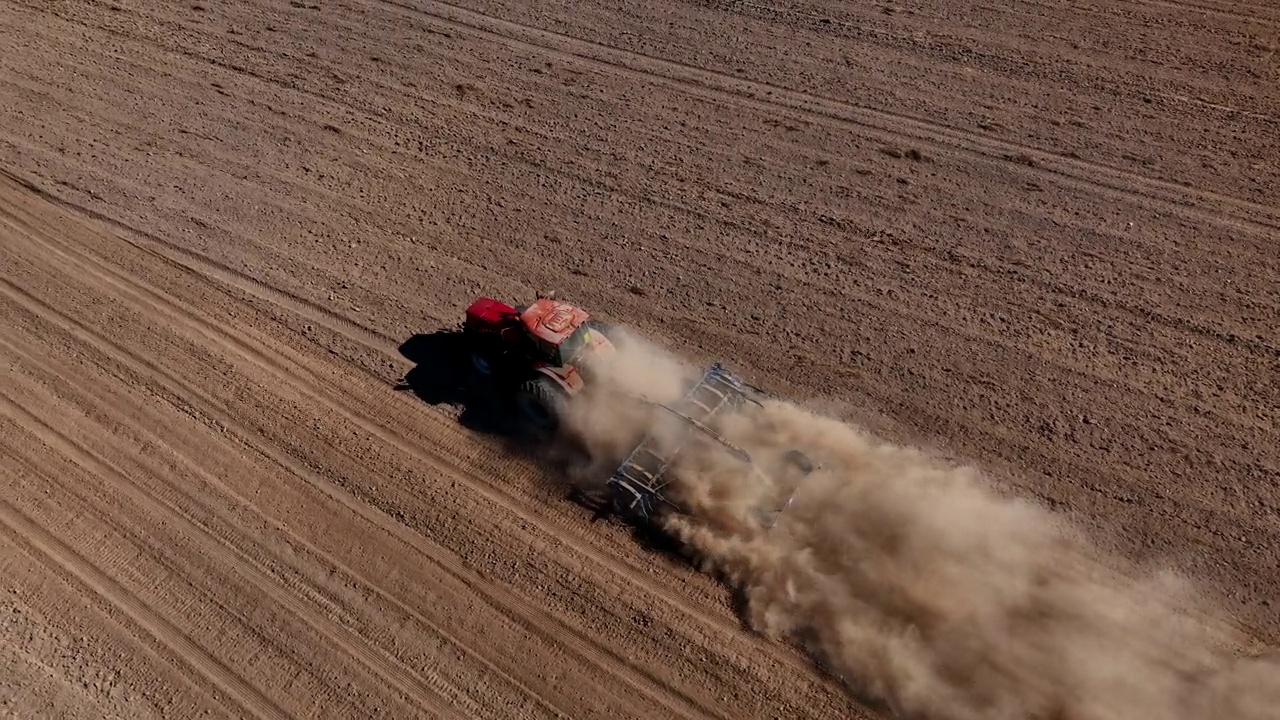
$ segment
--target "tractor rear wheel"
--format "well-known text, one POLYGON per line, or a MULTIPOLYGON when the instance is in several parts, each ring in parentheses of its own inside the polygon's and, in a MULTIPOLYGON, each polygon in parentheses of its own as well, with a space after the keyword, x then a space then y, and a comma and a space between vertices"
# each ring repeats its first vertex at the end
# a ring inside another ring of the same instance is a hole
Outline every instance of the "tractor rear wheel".
POLYGON ((524 381, 517 390, 515 398, 517 411, 525 424, 541 435, 552 435, 559 428, 559 414, 565 401, 565 393, 555 381, 545 375, 539 373, 524 381))

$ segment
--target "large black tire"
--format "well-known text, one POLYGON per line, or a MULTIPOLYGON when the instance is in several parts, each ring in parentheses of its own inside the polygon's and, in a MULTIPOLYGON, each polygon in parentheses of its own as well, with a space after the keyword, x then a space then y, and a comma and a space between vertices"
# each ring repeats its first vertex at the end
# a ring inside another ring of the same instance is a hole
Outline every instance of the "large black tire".
POLYGON ((474 376, 487 379, 491 377, 494 373, 491 360, 485 353, 478 351, 472 351, 469 356, 469 370, 474 376))
POLYGON ((516 410, 523 425, 541 436, 550 436, 560 428, 560 413, 567 399, 564 390, 551 378, 541 373, 537 373, 523 382, 515 393, 516 410))

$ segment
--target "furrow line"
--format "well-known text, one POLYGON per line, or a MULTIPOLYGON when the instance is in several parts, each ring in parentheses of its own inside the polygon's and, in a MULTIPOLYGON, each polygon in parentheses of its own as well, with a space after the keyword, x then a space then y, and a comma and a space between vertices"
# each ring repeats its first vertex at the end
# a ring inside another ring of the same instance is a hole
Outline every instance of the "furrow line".
POLYGON ((1200 13, 1209 14, 1214 14, 1225 17, 1265 24, 1274 20, 1242 11, 1249 10, 1276 13, 1276 7, 1268 8, 1263 4, 1243 3, 1233 3, 1235 9, 1227 10, 1212 4, 1206 4, 1161 0, 1122 0, 1124 4, 1140 7, 1159 7, 1181 11, 1191 15, 1200 13))
MULTIPOLYGON (((125 637, 120 638, 134 647, 124 650, 127 655, 136 653, 155 665, 170 669, 180 681, 208 698, 230 718, 245 712, 237 699, 228 695, 217 681, 181 654, 177 647, 161 640, 154 631, 138 623, 110 597, 90 590, 85 584, 63 567, 30 549, 15 545, 11 553, 0 552, 0 576, 9 578, 11 564, 16 563, 20 552, 82 599, 87 609, 125 637)), ((0 443, 0 465, 11 471, 18 470, 52 488, 62 482, 64 489, 68 484, 63 476, 52 477, 45 466, 38 464, 20 448, 0 443)), ((126 543, 94 546, 93 566, 116 578, 119 573, 109 571, 136 566, 137 560, 126 543)), ((39 506, 28 506, 22 511, 12 484, 6 499, 33 524, 55 538, 60 535, 35 513, 39 506)), ((172 616, 184 618, 190 611, 194 599, 190 595, 175 599, 172 616)), ((16 431, 37 439, 29 430, 17 424, 10 416, 0 413, 0 419, 6 420, 11 433, 16 431)), ((136 533, 117 524, 113 529, 124 539, 138 545, 140 538, 136 533)), ((75 522, 80 527, 82 517, 92 515, 101 520, 104 514, 92 512, 97 508, 87 507, 78 509, 75 522)), ((43 489, 36 503, 49 500, 53 493, 43 489)), ((67 507, 59 505, 53 512, 66 516, 67 507)), ((13 542, 13 538, 0 530, 0 538, 13 542)))
POLYGON ((651 82, 656 81, 713 98, 728 99, 759 109, 788 111, 821 123, 860 131, 871 130, 891 138, 906 138, 952 149, 988 161, 1024 155, 1036 163, 1018 170, 1055 176, 1063 183, 1126 198, 1140 198, 1161 204, 1166 210, 1239 229, 1269 234, 1280 229, 1280 215, 1276 209, 1239 198, 1189 187, 1019 143, 996 138, 901 113, 869 107, 759 81, 749 80, 723 72, 628 50, 500 18, 437 0, 419 0, 418 5, 396 0, 364 0, 372 4, 431 19, 449 28, 532 50, 567 57, 651 82), (1198 207, 1206 200, 1231 208, 1231 213, 1198 207))
MULTIPOLYGON (((479 717, 479 708, 457 688, 452 687, 436 674, 428 670, 426 679, 421 677, 384 653, 368 645, 367 641, 348 628, 323 618, 303 601, 284 589, 257 560, 225 541, 171 502, 159 497, 128 478, 127 474, 111 462, 66 436, 8 397, 0 394, 0 407, 7 408, 10 415, 24 422, 41 440, 104 479, 110 478, 136 503, 172 520, 176 526, 184 528, 189 536, 200 539, 213 557, 220 560, 279 604, 400 691, 404 697, 433 715, 438 715, 447 707, 439 701, 455 702, 467 709, 469 717, 479 717)), ((0 347, 15 351, 11 346, 0 338, 0 347)))
MULTIPOLYGON (((771 15, 779 17, 799 17, 811 21, 829 20, 831 24, 852 26, 869 35, 910 41, 914 38, 910 32, 893 32, 854 23, 834 21, 819 13, 790 9, 783 9, 755 2, 738 2, 735 6, 753 11, 758 15, 771 15)), ((1153 7, 1215 14, 1240 20, 1265 24, 1268 19, 1231 11, 1206 7, 1187 3, 1165 2, 1158 0, 1120 0, 1120 3, 1142 8, 1153 7)), ((1074 13, 1114 19, 1115 14, 1095 7, 1083 7, 1078 4, 1065 8, 1068 16, 1074 13)), ((1000 8, 1005 11, 1042 20, 1054 18, 1046 12, 1027 11, 1010 8, 1000 8)), ((1063 11, 1063 6, 1031 0, 1025 4, 1048 10, 1063 11)), ((940 18, 930 16, 936 20, 940 18)))
POLYGON ((144 238, 141 243, 129 238, 121 238, 141 251, 159 256, 168 263, 183 266, 202 275, 265 300, 310 322, 334 332, 367 348, 391 357, 400 357, 397 344, 394 339, 351 319, 328 310, 318 304, 287 291, 257 280, 242 272, 201 254, 122 224, 110 221, 144 238))
MULTIPOLYGON (((196 475, 209 486, 215 488, 224 496, 233 500, 276 531, 289 538, 291 542, 342 575, 351 585, 367 591, 422 625, 426 629, 445 640, 493 673, 523 692, 553 715, 563 716, 564 712, 554 707, 537 693, 511 676, 437 624, 389 593, 380 586, 289 529, 277 519, 264 513, 248 499, 195 462, 175 450, 174 454, 196 475)), ((165 491, 180 500, 176 501, 166 498, 162 500, 172 511, 181 515, 191 524, 203 527, 202 523, 179 508, 193 506, 199 506, 216 515, 211 506, 198 495, 184 491, 179 484, 165 484, 165 491)), ((0 345, 22 359, 40 368, 46 364, 0 338, 0 345)), ((141 426, 133 426, 141 439, 161 445, 165 439, 141 426)), ((471 717, 479 717, 481 713, 474 703, 469 701, 459 703, 466 705, 471 717)), ((247 553, 237 550, 238 556, 247 557, 247 553)), ((315 591, 308 586, 305 591, 312 595, 315 591)), ((224 538, 222 543, 231 546, 224 538)), ((270 572, 264 568, 258 567, 264 572, 270 572)), ((441 680, 441 686, 448 684, 441 680)))
POLYGON ((290 716, 279 707, 201 647, 176 627, 119 584, 100 568, 34 522, 11 504, 6 498, 0 496, 0 526, 19 547, 24 547, 32 557, 50 562, 77 581, 83 587, 108 601, 159 642, 170 649, 198 672, 212 681, 247 713, 255 717, 287 720, 290 716))
MULTIPOLYGON (((0 393, 0 418, 9 419, 25 433, 69 464, 74 465, 94 481, 77 483, 59 482, 63 475, 55 476, 26 457, 9 456, 11 460, 51 488, 24 499, 32 503, 25 510, 30 520, 56 537, 76 533, 79 525, 97 522, 120 542, 106 544, 84 544, 84 550, 93 553, 95 567, 114 569, 113 578, 128 577, 134 582, 147 582, 150 576, 139 581, 140 554, 166 579, 180 578, 192 572, 190 565, 182 559, 168 556, 159 546, 150 528, 139 524, 137 513, 143 512, 136 503, 120 503, 111 492, 117 486, 112 477, 100 475, 68 447, 84 452, 84 446, 71 440, 67 434, 55 430, 45 421, 42 426, 16 424, 31 414, 18 398, 0 393), (55 496, 51 489, 61 484, 60 495, 54 508, 41 505, 55 496), (76 530, 65 526, 67 514, 75 515, 76 530)), ((166 595, 169 604, 163 614, 189 627, 219 613, 223 620, 239 621, 234 611, 209 588, 190 581, 182 595, 166 595)), ((297 656, 257 629, 241 622, 240 629, 266 647, 274 645, 282 657, 297 656)), ((206 643, 226 644, 225 637, 201 623, 201 636, 206 643)), ((240 670, 241 677, 253 676, 253 670, 240 670)), ((232 665, 237 664, 232 660, 220 661, 232 665)), ((263 687, 257 690, 269 694, 263 687)))
POLYGON ((208 257, 98 211, 64 199, 46 190, 34 182, 0 166, 0 176, 34 194, 43 200, 123 232, 116 235, 119 239, 142 252, 156 257, 167 264, 183 267, 187 270, 258 297, 373 350, 399 358, 398 346, 394 339, 344 316, 334 313, 311 301, 257 280, 246 274, 208 257))

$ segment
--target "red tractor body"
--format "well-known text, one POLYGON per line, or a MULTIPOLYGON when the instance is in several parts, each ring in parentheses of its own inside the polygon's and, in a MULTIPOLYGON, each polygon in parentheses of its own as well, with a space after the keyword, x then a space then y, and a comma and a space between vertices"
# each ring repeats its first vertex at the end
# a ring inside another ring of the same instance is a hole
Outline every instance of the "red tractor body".
POLYGON ((578 393, 585 385, 583 369, 593 360, 614 353, 614 346, 607 336, 609 326, 593 319, 589 313, 577 306, 550 298, 540 297, 530 305, 518 308, 488 297, 480 297, 466 309, 464 330, 474 338, 471 344, 473 366, 484 375, 515 383, 520 410, 527 414, 536 414, 539 424, 554 425, 553 417, 560 403, 578 393))

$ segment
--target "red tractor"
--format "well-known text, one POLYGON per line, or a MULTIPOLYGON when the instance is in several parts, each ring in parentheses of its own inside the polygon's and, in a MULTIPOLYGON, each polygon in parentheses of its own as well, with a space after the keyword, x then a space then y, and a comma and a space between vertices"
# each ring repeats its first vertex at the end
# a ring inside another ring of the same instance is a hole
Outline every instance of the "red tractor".
POLYGON ((473 368, 490 382, 513 392, 518 413, 539 432, 550 433, 559 427, 558 415, 563 403, 580 391, 591 376, 593 361, 613 354, 616 350, 609 337, 611 327, 580 308, 541 294, 528 306, 514 307, 488 297, 478 298, 466 309, 464 331, 472 338, 469 344, 473 368))

